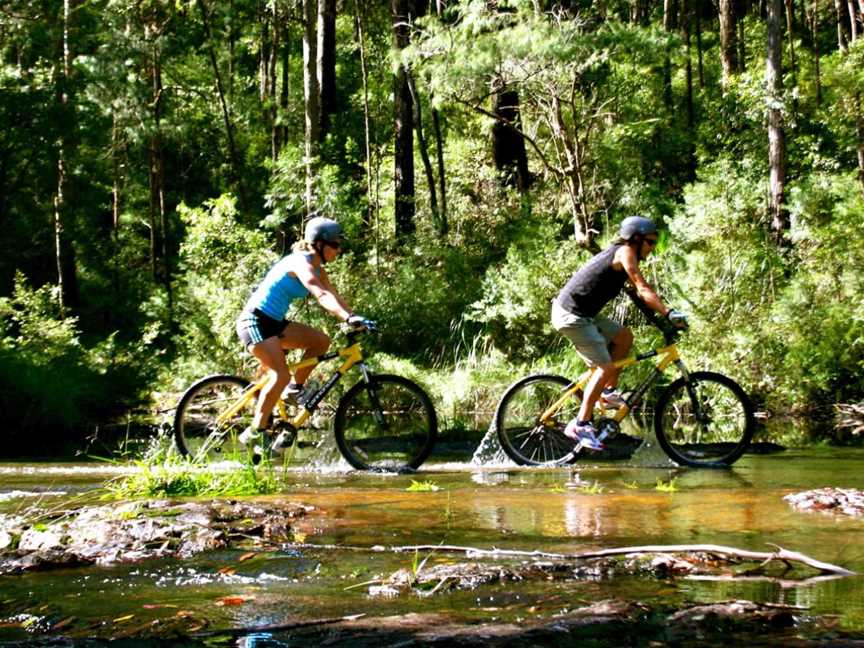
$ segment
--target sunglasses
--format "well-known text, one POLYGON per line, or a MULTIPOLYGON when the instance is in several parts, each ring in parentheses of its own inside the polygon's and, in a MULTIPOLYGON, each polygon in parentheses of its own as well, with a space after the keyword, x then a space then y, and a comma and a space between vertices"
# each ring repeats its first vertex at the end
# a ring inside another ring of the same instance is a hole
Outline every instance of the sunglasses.
POLYGON ((652 247, 656 247, 657 243, 658 243, 658 239, 655 239, 648 238, 644 239, 644 242, 648 244, 652 247))
POLYGON ((338 249, 342 247, 342 241, 337 239, 338 240, 332 241, 321 241, 328 247, 338 249))

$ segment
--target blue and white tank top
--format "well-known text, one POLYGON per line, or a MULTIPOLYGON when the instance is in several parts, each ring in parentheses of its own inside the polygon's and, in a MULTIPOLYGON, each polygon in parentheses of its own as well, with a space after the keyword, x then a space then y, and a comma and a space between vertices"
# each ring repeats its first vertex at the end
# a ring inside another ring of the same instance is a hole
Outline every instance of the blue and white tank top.
MULTIPOLYGON (((308 290, 297 277, 290 274, 291 263, 297 255, 306 257, 311 261, 313 255, 300 252, 296 252, 285 257, 273 265, 247 302, 244 311, 250 311, 257 310, 276 320, 283 320, 293 301, 304 298, 310 294, 308 290)), ((320 266, 314 270, 320 277, 320 266)))

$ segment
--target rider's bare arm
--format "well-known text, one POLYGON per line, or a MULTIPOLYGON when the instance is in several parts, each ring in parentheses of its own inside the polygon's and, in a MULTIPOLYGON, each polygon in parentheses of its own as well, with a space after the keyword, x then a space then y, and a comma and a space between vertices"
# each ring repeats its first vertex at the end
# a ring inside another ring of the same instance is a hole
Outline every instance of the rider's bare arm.
POLYGON ((656 312, 665 317, 670 310, 663 303, 657 294, 644 278, 639 267, 636 251, 630 245, 625 245, 618 249, 615 255, 614 263, 620 263, 623 267, 627 274, 629 281, 636 290, 640 298, 647 305, 656 312))
POLYGON ((299 260, 291 266, 291 270, 323 308, 343 322, 352 316, 353 312, 333 288, 323 268, 320 272, 320 276, 316 274, 314 266, 306 260, 299 260))

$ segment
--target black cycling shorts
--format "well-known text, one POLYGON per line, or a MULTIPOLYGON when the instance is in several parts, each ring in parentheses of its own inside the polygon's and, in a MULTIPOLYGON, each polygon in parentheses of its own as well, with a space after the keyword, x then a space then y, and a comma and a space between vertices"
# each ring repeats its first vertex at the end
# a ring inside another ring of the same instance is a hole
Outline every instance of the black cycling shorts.
POLYGON ((279 336, 290 322, 287 320, 277 320, 269 316, 257 309, 250 311, 244 311, 238 319, 236 326, 237 333, 241 341, 247 349, 271 337, 279 336))

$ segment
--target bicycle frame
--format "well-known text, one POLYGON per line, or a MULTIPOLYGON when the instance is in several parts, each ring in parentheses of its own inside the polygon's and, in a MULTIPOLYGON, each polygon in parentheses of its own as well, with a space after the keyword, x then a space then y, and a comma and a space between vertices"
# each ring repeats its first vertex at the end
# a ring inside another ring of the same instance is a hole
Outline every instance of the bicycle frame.
MULTIPOLYGON (((659 357, 653 372, 641 383, 637 387, 625 401, 626 405, 619 408, 611 419, 619 423, 625 418, 635 405, 639 403, 649 387, 672 363, 676 364, 682 374, 686 377, 688 373, 678 353, 677 345, 673 343, 666 346, 620 360, 612 364, 616 367, 622 369, 655 357, 659 357)), ((567 401, 586 386, 590 379, 594 369, 588 369, 566 390, 562 396, 545 411, 540 418, 541 424, 548 424, 549 421, 567 401)))
MULTIPOLYGON (((364 359, 360 342, 353 342, 349 336, 350 345, 337 351, 310 358, 288 365, 289 370, 292 374, 298 369, 306 367, 313 367, 321 363, 341 357, 345 359, 333 375, 300 407, 297 415, 289 419, 284 400, 280 397, 277 403, 279 415, 282 419, 287 421, 296 429, 302 427, 308 420, 319 404, 346 373, 357 364, 360 368, 365 382, 369 380, 369 372, 363 361, 364 359)), ((242 396, 216 418, 216 423, 220 426, 253 401, 269 380, 269 376, 265 375, 246 389, 242 396)))

